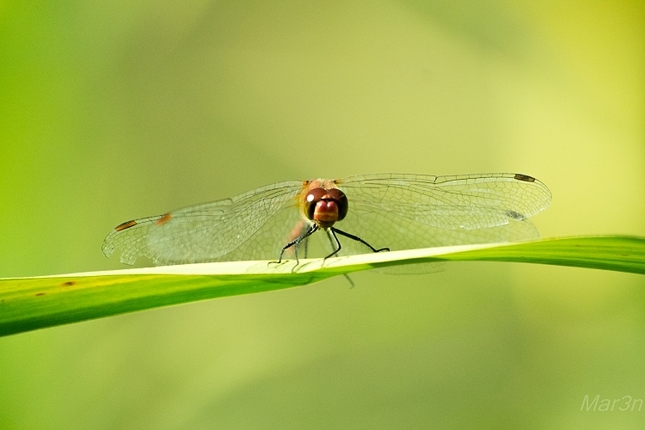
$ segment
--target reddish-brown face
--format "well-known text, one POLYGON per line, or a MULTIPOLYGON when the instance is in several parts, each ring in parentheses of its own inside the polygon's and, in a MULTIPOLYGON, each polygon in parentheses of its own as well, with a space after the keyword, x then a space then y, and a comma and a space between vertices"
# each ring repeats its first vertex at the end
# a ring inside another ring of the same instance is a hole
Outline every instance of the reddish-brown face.
POLYGON ((307 218, 317 223, 320 227, 325 228, 331 227, 335 222, 344 219, 348 210, 348 200, 344 193, 338 189, 334 188, 327 190, 323 188, 314 188, 309 190, 305 197, 304 207, 307 218))

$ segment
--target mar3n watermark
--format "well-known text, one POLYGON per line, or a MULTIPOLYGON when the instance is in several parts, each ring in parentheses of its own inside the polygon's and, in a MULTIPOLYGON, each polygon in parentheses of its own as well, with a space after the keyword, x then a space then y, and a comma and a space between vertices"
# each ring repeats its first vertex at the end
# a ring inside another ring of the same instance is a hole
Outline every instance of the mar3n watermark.
POLYGON ((580 411, 607 412, 613 412, 617 411, 621 412, 625 412, 629 411, 634 412, 641 412, 643 405, 643 399, 641 398, 636 399, 631 396, 627 395, 620 398, 610 399, 612 398, 601 398, 600 395, 596 395, 591 401, 589 395, 585 395, 582 401, 580 411))

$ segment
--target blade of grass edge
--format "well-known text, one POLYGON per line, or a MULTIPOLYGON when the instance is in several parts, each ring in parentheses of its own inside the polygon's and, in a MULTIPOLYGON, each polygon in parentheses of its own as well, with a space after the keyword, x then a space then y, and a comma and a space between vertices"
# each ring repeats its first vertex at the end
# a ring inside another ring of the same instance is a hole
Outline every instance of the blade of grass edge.
POLYGON ((645 274, 645 238, 630 236, 599 236, 597 237, 578 237, 551 239, 510 245, 471 251, 460 252, 444 256, 446 260, 461 261, 471 260, 517 262, 567 266, 645 274))
POLYGON ((374 254, 366 254, 327 260, 323 266, 321 260, 310 260, 299 266, 297 270, 287 267, 268 269, 266 262, 209 263, 198 265, 189 265, 50 276, 46 277, 0 279, 0 336, 141 310, 201 300, 289 288, 316 282, 334 276, 372 268, 441 261, 506 261, 573 266, 645 274, 645 238, 622 236, 595 236, 546 239, 525 243, 481 245, 423 249, 374 254), (263 267, 262 271, 249 273, 250 268, 263 267))

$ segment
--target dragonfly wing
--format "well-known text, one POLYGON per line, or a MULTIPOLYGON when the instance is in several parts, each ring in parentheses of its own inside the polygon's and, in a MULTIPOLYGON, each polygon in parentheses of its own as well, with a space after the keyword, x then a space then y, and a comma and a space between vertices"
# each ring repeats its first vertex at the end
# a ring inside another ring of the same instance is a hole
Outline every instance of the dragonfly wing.
POLYGON ((232 198, 180 209, 163 215, 130 221, 117 226, 106 238, 103 245, 103 251, 108 257, 117 249, 121 249, 121 262, 132 265, 140 256, 151 258, 155 264, 178 264, 254 258, 277 258, 274 249, 285 242, 289 235, 288 221, 295 224, 300 216, 296 199, 302 189, 303 183, 299 181, 290 181, 271 185, 232 198))
MULTIPOLYGON (((337 227, 362 238, 376 248, 387 247, 393 250, 426 247, 525 240, 538 237, 537 229, 526 219, 550 205, 551 195, 547 187, 539 181, 526 175, 512 174, 465 175, 449 176, 379 174, 356 176, 337 181, 338 187, 346 193, 349 203, 349 211, 345 219, 338 223, 337 227)), ((343 246, 347 245, 347 252, 352 253, 362 246, 344 241, 343 246)), ((366 252, 364 246, 360 252, 366 252)))

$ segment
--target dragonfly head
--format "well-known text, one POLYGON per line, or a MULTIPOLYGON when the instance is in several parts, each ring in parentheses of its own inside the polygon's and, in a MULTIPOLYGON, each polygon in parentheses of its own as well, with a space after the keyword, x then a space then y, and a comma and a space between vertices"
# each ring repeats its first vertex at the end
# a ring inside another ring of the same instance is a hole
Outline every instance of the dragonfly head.
POLYGON ((316 223, 322 228, 329 228, 337 221, 341 221, 346 216, 348 209, 348 200, 344 193, 338 189, 334 188, 327 190, 323 188, 313 188, 306 193, 304 208, 306 217, 316 223))

